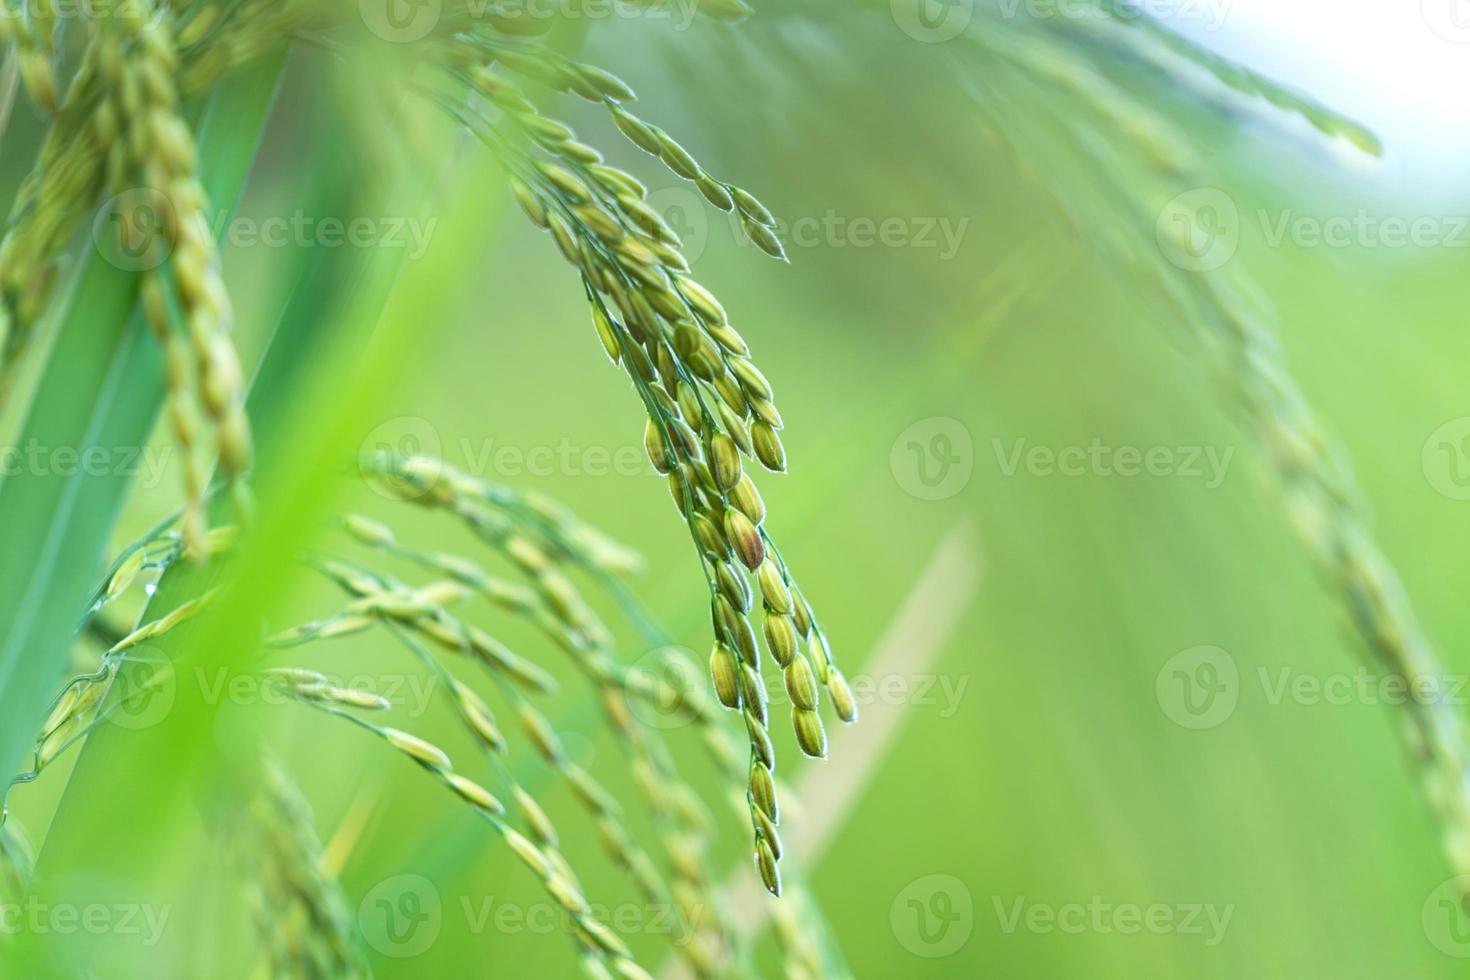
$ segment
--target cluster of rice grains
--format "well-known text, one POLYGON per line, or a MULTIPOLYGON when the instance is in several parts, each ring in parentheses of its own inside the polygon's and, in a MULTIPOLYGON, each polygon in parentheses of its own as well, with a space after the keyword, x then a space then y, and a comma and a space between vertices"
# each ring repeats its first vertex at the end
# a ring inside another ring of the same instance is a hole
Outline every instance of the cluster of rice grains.
POLYGON ((710 587, 715 638, 710 667, 719 701, 743 716, 749 744, 748 803, 757 866, 767 890, 780 894, 778 815, 769 711, 754 620, 784 677, 797 744, 808 757, 825 758, 828 740, 818 709, 824 687, 838 716, 849 723, 857 717, 852 695, 807 602, 765 528, 766 509, 746 461, 780 473, 787 465, 771 384, 751 360, 750 349, 715 296, 692 278, 677 235, 647 201, 647 191, 637 177, 604 163, 600 152, 576 140, 571 128, 539 112, 517 82, 523 79, 605 105, 617 127, 637 147, 657 157, 674 175, 692 182, 714 208, 736 212, 749 239, 772 257, 785 258, 770 211, 748 192, 711 175, 670 135, 627 110, 633 91, 613 75, 513 39, 478 35, 460 39, 464 61, 457 75, 483 97, 489 110, 452 109, 508 169, 517 199, 534 224, 548 231, 562 255, 579 271, 599 338, 611 359, 624 367, 648 413, 644 442, 654 466, 668 478, 672 496, 698 548, 710 587))
POLYGON ((251 450, 240 369, 230 337, 230 304, 219 274, 206 197, 197 177, 195 139, 180 104, 314 20, 307 0, 256 0, 241 4, 155 2, 151 0, 99 0, 71 10, 65 23, 57 23, 57 4, 5 0, 0 15, 0 47, 11 46, 32 104, 50 119, 36 163, 18 192, 0 244, 0 399, 8 392, 18 360, 55 290, 59 258, 82 220, 105 198, 95 237, 105 259, 139 276, 147 322, 166 353, 169 424, 181 450, 186 512, 181 525, 190 551, 197 552, 204 541, 203 497, 216 461, 241 514, 249 508, 241 476, 250 464, 251 450), (58 67, 71 63, 60 45, 68 37, 82 40, 74 75, 59 86, 58 67))
MULTIPOLYGON (((486 482, 426 456, 382 458, 367 474, 388 493, 456 519, 524 582, 503 579, 465 555, 412 548, 385 522, 360 515, 344 517, 343 528, 360 546, 426 572, 430 581, 414 586, 357 562, 318 556, 313 566, 347 595, 347 603, 336 615, 283 631, 271 639, 281 649, 381 628, 391 634, 433 678, 488 763, 499 787, 496 791, 467 776, 444 749, 406 731, 368 720, 359 713, 387 710, 381 699, 335 688, 316 672, 294 667, 272 669, 272 682, 293 698, 364 728, 425 769, 489 823, 567 913, 583 964, 591 975, 645 976, 624 941, 593 916, 583 883, 559 851, 559 832, 526 783, 513 776, 509 762, 518 740, 507 736, 490 704, 439 659, 482 668, 551 778, 564 784, 597 831, 610 859, 631 878, 649 904, 673 911, 669 938, 696 976, 727 973, 739 943, 709 868, 711 822, 703 803, 680 774, 659 729, 640 722, 640 705, 676 715, 702 734, 721 772, 739 778, 744 765, 704 700, 657 673, 630 669, 613 655, 611 634, 568 576, 577 568, 601 580, 624 574, 636 565, 633 555, 545 499, 486 482), (638 835, 612 792, 574 759, 536 700, 553 693, 556 685, 544 670, 468 619, 474 602, 523 622, 570 658, 573 668, 597 691, 602 720, 618 740, 656 833, 651 847, 638 835)), ((823 975, 822 951, 813 951, 815 909, 803 901, 786 918, 799 924, 778 933, 792 976, 823 975)), ((769 766, 757 766, 762 782, 741 801, 742 809, 758 804, 766 841, 774 840, 775 789, 769 766)))
POLYGON ((242 807, 231 814, 229 844, 250 885, 249 906, 270 965, 269 976, 277 978, 315 977, 360 980, 372 976, 353 938, 354 923, 347 901, 329 868, 322 844, 314 829, 314 818, 295 784, 279 765, 268 761, 242 807))
POLYGON ((106 147, 106 190, 118 196, 119 233, 135 246, 144 242, 166 253, 145 263, 142 282, 143 305, 149 325, 165 353, 169 420, 182 454, 186 505, 180 529, 191 551, 202 543, 204 530, 203 500, 210 472, 197 447, 200 413, 210 422, 220 469, 241 495, 244 486, 236 480, 248 466, 251 453, 249 427, 244 410, 241 371, 227 331, 230 323, 229 301, 219 274, 203 191, 195 174, 195 149, 191 133, 178 114, 177 61, 166 21, 116 17, 105 22, 112 28, 101 39, 97 66, 105 94, 94 119, 99 147, 106 147), (157 227, 129 227, 134 222, 155 222, 157 227))

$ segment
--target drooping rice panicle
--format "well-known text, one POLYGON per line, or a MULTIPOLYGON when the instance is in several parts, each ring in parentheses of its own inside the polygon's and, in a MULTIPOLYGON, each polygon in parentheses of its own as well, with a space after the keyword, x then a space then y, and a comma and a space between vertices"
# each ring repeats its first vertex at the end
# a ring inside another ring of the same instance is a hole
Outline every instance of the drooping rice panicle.
POLYGON ((37 109, 49 114, 57 111, 58 89, 54 64, 57 53, 55 47, 55 9, 50 3, 24 0, 5 0, 0 5, 0 49, 12 44, 15 48, 20 78, 31 101, 37 109))
POLYGON ((191 132, 179 112, 178 55, 165 17, 142 18, 154 9, 147 4, 133 17, 119 5, 107 22, 111 29, 102 39, 97 68, 110 94, 99 112, 97 126, 110 150, 107 158, 108 188, 117 203, 118 235, 131 252, 142 246, 142 300, 150 327, 165 353, 169 419, 181 454, 185 496, 181 529, 187 552, 201 551, 205 531, 204 498, 212 460, 217 460, 227 484, 235 489, 237 517, 249 514, 242 478, 252 458, 249 424, 244 408, 242 372, 229 333, 232 317, 208 221, 208 204, 196 173, 196 150, 191 132), (209 424, 213 458, 207 458, 200 443, 200 416, 209 424))
POLYGON ((371 975, 354 936, 353 920, 340 886, 324 866, 324 852, 309 808, 298 788, 281 767, 268 761, 243 808, 230 816, 227 841, 239 860, 242 877, 248 883, 252 916, 269 961, 269 975, 280 980, 308 980, 330 977, 357 980, 371 975))
POLYGON ((129 652, 150 640, 158 638, 207 609, 219 596, 219 587, 183 603, 162 617, 146 622, 118 641, 104 653, 97 670, 70 679, 55 702, 34 744, 28 769, 12 778, 0 798, 0 816, 5 812, 9 790, 20 784, 33 781, 61 755, 84 738, 112 712, 127 707, 135 700, 142 699, 170 680, 171 666, 154 664, 147 675, 116 697, 111 697, 116 679, 129 661, 129 652))
POLYGON ((101 88, 97 70, 98 43, 94 37, 84 50, 78 72, 70 84, 59 111, 43 138, 37 163, 18 190, 0 247, 0 399, 7 395, 16 365, 51 294, 57 272, 56 261, 86 210, 93 205, 103 183, 103 162, 110 147, 99 140, 109 132, 95 125, 101 88))
MULTIPOLYGON (((719 925, 710 912, 715 906, 708 875, 679 848, 700 843, 688 833, 664 841, 674 851, 674 865, 685 888, 671 892, 658 867, 625 824, 620 806, 594 776, 570 759, 548 720, 517 688, 498 673, 491 672, 538 756, 571 788, 574 797, 588 813, 610 857, 631 876, 651 901, 662 906, 680 898, 674 944, 700 976, 712 974, 721 957, 720 944, 693 933, 698 925, 719 925)), ((399 630, 399 626, 432 636, 446 647, 457 632, 462 652, 473 657, 476 645, 469 627, 444 613, 427 613, 420 592, 359 567, 345 575, 338 564, 334 579, 356 597, 346 616, 377 616, 431 669, 446 677, 447 687, 457 692, 456 708, 470 730, 479 734, 487 748, 503 747, 504 741, 489 712, 466 687, 453 680, 412 635, 399 630), (434 622, 427 632, 421 628, 426 619, 434 622), (496 733, 494 737, 483 736, 487 729, 496 733)), ((592 675, 603 684, 603 697, 599 699, 610 724, 631 745, 634 766, 658 773, 661 760, 649 753, 647 743, 628 732, 635 727, 627 716, 621 687, 611 682, 611 675, 604 671, 592 675)), ((320 639, 323 632, 309 630, 294 635, 320 639)), ((481 582, 480 574, 465 574, 468 581, 481 582)), ((359 519, 352 523, 364 532, 368 527, 359 519)), ((462 573, 471 571, 461 563, 454 564, 462 573)), ((383 530, 371 534, 381 544, 383 530)), ((530 799, 517 790, 513 799, 530 799)), ((551 846, 554 837, 540 842, 551 846)))
MULTIPOLYGON (((785 470, 785 456, 777 430, 781 423, 768 381, 748 360, 748 349, 711 293, 684 274, 688 264, 664 254, 677 248, 677 239, 655 224, 640 228, 635 215, 642 196, 635 181, 608 167, 584 162, 564 139, 558 164, 515 164, 521 196, 532 219, 550 231, 565 257, 580 269, 598 329, 613 360, 623 362, 650 415, 645 439, 653 465, 669 477, 674 496, 701 554, 711 591, 716 645, 711 664, 723 703, 743 713, 753 761, 769 774, 776 763, 767 728, 765 692, 755 640, 747 618, 751 595, 747 576, 765 564, 768 540, 762 527, 765 508, 740 456, 747 455, 773 470, 785 470)), ((797 629, 789 615, 767 609, 763 626, 768 645, 801 694, 812 692, 796 659, 797 629)), ((757 865, 769 890, 779 892, 774 816, 751 803, 757 865)), ((810 756, 825 756, 826 740, 813 697, 807 697, 793 709, 792 723, 801 749, 810 756)), ((511 160, 514 142, 488 122, 477 131, 511 160)))
MULTIPOLYGON (((1395 569, 1373 537, 1350 467, 1318 421, 1306 397, 1289 372, 1264 305, 1248 299, 1230 268, 1181 269, 1150 243, 1139 249, 1126 240, 1112 243, 1115 257, 1154 285, 1170 316, 1190 328, 1211 355, 1226 394, 1240 410, 1278 485, 1288 520, 1324 579, 1334 589, 1372 664, 1411 689, 1440 680, 1447 673, 1404 593, 1395 569)), ((996 24, 996 31, 972 33, 971 40, 994 62, 1016 67, 1032 79, 1110 122, 1107 140, 1059 126, 1095 166, 1105 199, 1119 216, 1106 226, 1156 233, 1155 198, 1213 184, 1201 160, 1181 147, 1164 121, 1149 105, 1088 69, 1081 46, 1060 49, 1056 44, 1007 44, 1015 26, 996 24), (1147 181, 1129 182, 1124 175, 1141 172, 1166 179, 1158 191, 1147 181)), ((1429 804, 1440 827, 1448 860, 1456 876, 1470 874, 1470 736, 1463 716, 1453 705, 1410 697, 1402 706, 1402 732, 1409 754, 1420 771, 1429 804)), ((1328 137, 1343 137, 1364 153, 1377 153, 1379 140, 1363 128, 1250 72, 1232 71, 1228 62, 1175 38, 1168 45, 1174 54, 1201 62, 1225 86, 1265 97, 1271 107, 1304 118, 1328 137)), ((1137 28, 1089 18, 1067 26, 1067 31, 1105 30, 1124 37, 1137 28)), ((1173 39, 1165 27, 1143 17, 1144 32, 1173 39)), ((1015 117, 1034 120, 1044 114, 1046 102, 1036 102, 1037 115, 1015 117)), ((1018 123, 1013 126, 1020 143, 1031 137, 1018 123)), ((1161 242, 1181 250, 1188 242, 1161 242)))
MULTIPOLYGON (((1287 370, 1268 323, 1224 278, 1210 275, 1172 292, 1182 309, 1215 333, 1225 367, 1223 381, 1242 409, 1274 471, 1289 522, 1326 581, 1338 594, 1348 619, 1374 666, 1413 690, 1432 690, 1448 676, 1403 590, 1396 570, 1373 536, 1360 504, 1355 480, 1338 449, 1320 427, 1307 400, 1287 370)), ((1470 875, 1470 733, 1459 707, 1443 699, 1414 697, 1402 700, 1401 732, 1410 757, 1418 767, 1429 804, 1440 826, 1444 850, 1457 878, 1470 875)))
POLYGON ((346 720, 372 733, 433 776, 491 826, 517 856, 540 880, 547 893, 573 921, 575 937, 589 957, 629 980, 643 980, 651 976, 634 960, 626 943, 594 915, 592 907, 564 864, 549 855, 547 849, 511 827, 505 819, 506 810, 503 804, 479 784, 455 771, 449 755, 436 745, 406 731, 373 723, 355 715, 345 708, 320 700, 307 698, 304 702, 320 710, 346 720))

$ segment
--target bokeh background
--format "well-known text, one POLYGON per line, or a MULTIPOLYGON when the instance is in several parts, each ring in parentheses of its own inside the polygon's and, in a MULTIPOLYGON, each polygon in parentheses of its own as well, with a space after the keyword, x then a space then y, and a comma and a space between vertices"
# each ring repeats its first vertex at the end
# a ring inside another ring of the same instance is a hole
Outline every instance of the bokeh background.
MULTIPOLYGON (((1405 152, 1390 142, 1380 158, 1183 63, 1167 70, 1079 20, 977 4, 965 34, 917 37, 901 4, 768 3, 740 28, 623 16, 580 25, 558 41, 630 81, 643 108, 718 173, 754 190, 788 225, 789 266, 771 262, 693 193, 629 148, 592 107, 554 103, 583 136, 650 179, 654 201, 685 239, 697 276, 720 296, 780 395, 791 473, 762 483, 775 533, 861 696, 864 724, 835 734, 829 761, 786 766, 801 799, 786 818, 845 964, 856 977, 1452 977, 1470 954, 1470 919, 1441 902, 1447 869, 1415 772, 1400 747, 1401 714, 1291 530, 1265 458, 1237 417, 1205 343, 1160 301, 1157 269, 1188 277, 1200 261, 1250 286, 1277 331, 1284 360, 1357 475, 1374 530, 1446 666, 1448 696, 1467 702, 1470 403, 1464 382, 1470 196, 1451 182, 1427 194, 1405 152), (1035 82, 973 35, 989 31, 1059 73, 1035 82), (1189 167, 1153 167, 1140 145, 1189 154, 1189 167), (1197 250, 1181 252, 1162 228, 1183 214, 1197 250), (1394 223, 1421 220, 1419 244, 1392 244, 1394 223), (1346 237, 1322 242, 1313 230, 1346 217, 1346 237)), ((457 207, 484 210, 475 252, 425 259, 459 264, 457 293, 374 403, 359 406, 363 440, 410 433, 466 470, 552 495, 647 558, 633 587, 674 644, 705 662, 707 591, 663 483, 641 457, 642 415, 627 380, 601 353, 575 278, 494 183, 452 187, 413 216, 438 220, 457 207)), ((377 977, 572 975, 571 944, 521 920, 546 902, 512 857, 424 776, 349 730, 303 712, 270 722, 279 752, 301 776, 324 834, 357 826, 342 879, 359 912, 377 977), (431 938, 405 945, 383 936, 378 903, 426 880, 438 905, 431 938)), ((239 215, 326 214, 362 161, 309 173, 300 161, 363 138, 351 98, 322 88, 320 58, 299 51, 239 215)), ((248 976, 241 907, 187 837, 171 852, 188 933, 97 975, 248 976)), ((247 358, 263 344, 306 245, 226 247, 247 358)), ((606 869, 569 796, 528 765, 591 892, 632 916, 634 949, 658 963, 662 938, 630 886, 606 869)), ((623 793, 617 746, 596 728, 592 695, 570 682, 556 715, 581 762, 623 793)), ((327 672, 387 679, 407 669, 400 650, 380 639, 315 654, 327 672)), ((53 804, 78 786, 64 768, 16 795, 16 815, 41 838, 53 804)), ((719 877, 747 888, 752 874, 744 828, 728 818, 716 843, 719 877)), ((129 541, 174 506, 168 479, 135 495, 117 538, 129 541)), ((402 707, 423 733, 461 745, 452 717, 404 692, 402 707)), ((658 664, 659 650, 603 603, 625 659, 658 664)), ((418 513, 398 520, 428 545, 462 543, 448 520, 418 513)), ((289 602, 297 619, 332 611, 331 590, 304 582, 289 602)), ((691 733, 678 757, 710 800, 721 798, 691 733)), ((780 963, 765 935, 750 971, 775 976, 780 963)), ((411 137, 413 120, 371 132, 387 144, 411 137)), ((342 504, 373 511, 382 501, 347 490, 342 504)))

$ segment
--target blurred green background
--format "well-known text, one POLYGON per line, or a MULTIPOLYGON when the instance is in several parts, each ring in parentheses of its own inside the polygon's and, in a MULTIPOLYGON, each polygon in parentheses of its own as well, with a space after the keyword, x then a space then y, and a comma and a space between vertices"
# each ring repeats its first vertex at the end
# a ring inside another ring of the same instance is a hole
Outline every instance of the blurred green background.
MULTIPOLYGON (((820 837, 806 869, 850 970, 859 977, 1450 977, 1470 948, 1434 897, 1448 873, 1417 779, 1399 747, 1400 711, 1359 686, 1360 645, 1291 533, 1261 453, 1238 425, 1198 338, 1168 315, 1152 279, 1120 253, 1154 248, 1165 201, 1205 186, 1224 190, 1239 241, 1226 270, 1270 298, 1286 362, 1357 473, 1378 534, 1462 698, 1470 516, 1435 434, 1470 413, 1461 368, 1470 358, 1463 320, 1469 195, 1428 202, 1384 177, 1394 169, 1320 135, 1259 99, 1218 99, 1205 79, 1170 89, 1145 62, 1102 44, 1095 58, 1128 101, 1110 121, 1063 89, 1022 86, 976 45, 916 41, 884 9, 768 3, 748 25, 675 30, 629 18, 590 25, 578 56, 620 73, 641 93, 641 112, 680 137, 712 171, 752 188, 792 229, 789 266, 770 262, 672 177, 652 179, 653 199, 686 240, 697 277, 719 295, 780 396, 791 474, 763 481, 772 528, 864 700, 864 725, 835 735, 829 762, 786 764, 788 783, 813 787, 786 819, 820 837), (1188 176, 1112 172, 1091 139, 1131 146, 1118 127, 1142 108, 1205 165, 1188 176), (1357 215, 1438 221, 1429 247, 1388 247, 1357 235, 1344 247, 1271 239, 1278 222, 1357 215), (1175 698, 1175 669, 1198 647, 1222 675, 1224 706, 1202 722, 1175 698), (1166 473, 1132 475, 1092 464, 1069 476, 1032 454, 1095 446, 1155 453, 1166 473), (1137 194, 1131 214, 1089 196, 1111 180, 1137 194)), ((662 480, 641 460, 642 414, 628 382, 600 351, 576 280, 494 183, 447 194, 457 208, 490 196, 482 254, 458 255, 464 288, 380 401, 359 407, 365 438, 380 425, 429 434, 449 461, 485 477, 546 492, 647 557, 633 588, 697 664, 706 659, 707 592, 662 480)), ((274 740, 307 789, 325 838, 372 804, 342 878, 366 922, 400 875, 427 877, 441 905, 425 948, 367 944, 377 977, 572 975, 571 943, 485 912, 545 908, 545 898, 505 849, 418 771, 330 720, 299 712, 279 720, 274 740)), ((248 939, 236 898, 197 862, 197 842, 177 848, 189 934, 147 954, 158 975, 237 976, 248 939)), ((282 105, 240 212, 260 219, 299 207, 312 56, 297 52, 282 105)), ((566 791, 547 786, 546 801, 596 902, 632 913, 634 949, 657 964, 661 938, 632 889, 612 872, 566 791)), ((226 249, 248 363, 280 306, 282 249, 226 249)), ((554 717, 571 732, 574 754, 621 795, 628 790, 615 744, 593 724, 593 696, 569 677, 554 717)), ((384 678, 407 669, 404 654, 383 638, 311 654, 327 673, 384 678)), ((37 838, 67 779, 64 768, 16 794, 16 814, 37 838)), ((117 539, 130 540, 173 506, 170 479, 134 499, 117 539)), ((745 828, 726 818, 715 846, 722 878, 751 878, 745 828)), ((395 519, 416 542, 448 548, 463 542, 448 519, 413 512, 395 519)), ((333 592, 312 582, 294 593, 283 623, 332 612, 333 592)), ((682 766, 713 802, 727 790, 705 775, 697 739, 673 733, 682 766)), ((587 141, 613 148, 615 133, 593 108, 557 104, 587 141)), ((434 706, 414 728, 466 751, 452 718, 434 706)), ((628 661, 652 648, 604 602, 628 661)), ((652 161, 619 147, 609 158, 652 176, 652 161)), ((774 976, 780 964, 766 936, 753 970, 774 976)), ((349 490, 343 504, 382 513, 383 501, 349 490)), ((798 758, 782 725, 781 757, 798 758)))

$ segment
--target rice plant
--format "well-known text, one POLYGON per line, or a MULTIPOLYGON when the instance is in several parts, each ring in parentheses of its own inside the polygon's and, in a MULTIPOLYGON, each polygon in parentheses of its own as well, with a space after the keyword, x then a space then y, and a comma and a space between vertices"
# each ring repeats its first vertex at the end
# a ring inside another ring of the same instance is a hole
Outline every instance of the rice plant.
MULTIPOLYGON (((860 705, 809 594, 777 544, 783 510, 765 505, 766 476, 788 471, 786 420, 730 305, 704 284, 649 183, 676 180, 770 261, 789 259, 778 216, 749 188, 657 123, 625 79, 582 58, 584 17, 545 18, 511 5, 447 2, 414 7, 265 0, 240 4, 106 0, 74 12, 44 1, 7 0, 0 22, 0 146, 26 158, 0 244, 0 409, 17 446, 144 447, 158 424, 173 452, 172 486, 132 489, 128 474, 24 473, 4 478, 0 510, 12 553, 0 565, 0 732, 22 768, 9 784, 0 832, 0 897, 77 887, 64 871, 103 853, 144 880, 178 839, 224 854, 232 889, 200 886, 198 902, 239 902, 252 924, 190 942, 162 970, 212 969, 241 949, 240 976, 366 977, 373 959, 350 869, 384 804, 369 800, 333 824, 313 814, 310 749, 278 734, 325 722, 376 770, 412 772, 416 805, 474 823, 476 854, 502 849, 563 923, 569 954, 589 977, 653 977, 668 957, 694 976, 760 975, 764 965, 723 864, 733 854, 772 899, 774 953, 787 977, 855 975, 781 832, 802 824, 786 774, 829 756, 829 725, 857 723, 860 705), (637 399, 616 407, 667 489, 708 598, 699 665, 669 654, 648 670, 626 637, 673 646, 638 596, 639 553, 536 490, 492 478, 418 445, 364 445, 362 434, 417 352, 443 343, 486 225, 504 198, 562 259, 597 342, 637 399), (253 167, 268 164, 274 136, 325 107, 334 117, 315 158, 292 159, 287 191, 343 212, 427 202, 447 213, 427 262, 379 249, 350 254, 288 253, 275 265, 279 296, 230 289, 221 238, 253 167), (330 663, 382 648, 433 697, 421 714, 335 675, 330 663), (600 912, 624 890, 669 915, 658 944, 623 933, 600 912), (258 693, 244 724, 191 683, 207 667, 258 693), (11 803, 55 777, 62 785, 44 829, 11 815, 11 803), (253 364, 234 330, 238 307, 270 323, 253 364), (141 734, 120 723, 166 692, 179 703, 141 734), (118 548, 128 508, 168 516, 118 548), (571 743, 589 727, 616 749, 595 762, 571 743), (609 139, 584 141, 566 120, 595 117, 609 139), (117 829, 82 808, 99 798, 123 816, 117 829), (157 789, 126 779, 132 765, 158 770, 157 789), (277 103, 280 90, 303 102, 299 121, 277 103), (741 828, 738 846, 719 834, 732 818, 741 828)), ((941 64, 984 128, 1025 168, 1059 156, 1093 161, 1089 182, 1047 188, 1059 209, 1205 349, 1281 488, 1290 521, 1378 667, 1410 683, 1443 671, 1356 503, 1354 484, 1276 348, 1271 317, 1227 274, 1183 275, 1145 241, 1160 193, 1208 179, 1184 136, 1109 73, 1120 62, 1198 84, 1198 100, 1255 99, 1371 156, 1381 148, 1367 129, 1107 2, 1050 22, 986 3, 941 64)), ((1470 788, 1463 719, 1441 706, 1411 705, 1401 720, 1457 874, 1470 874, 1470 788)), ((750 44, 745 0, 702 0, 695 9, 731 50, 750 44)), ((53 938, 0 936, 19 971, 57 969, 53 938)), ((886 15, 879 4, 824 12, 859 32, 886 15)), ((715 116, 731 108, 690 86, 688 111, 715 116)), ((69 963, 76 975, 104 975, 90 946, 69 963)), ((640 0, 617 7, 636 19, 662 8, 640 0)), ((797 46, 788 61, 822 57, 821 45, 797 46)), ((773 58, 791 35, 759 35, 773 58)))

